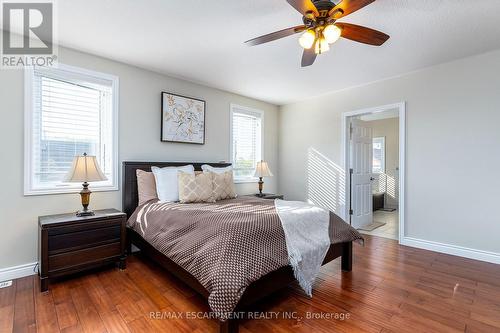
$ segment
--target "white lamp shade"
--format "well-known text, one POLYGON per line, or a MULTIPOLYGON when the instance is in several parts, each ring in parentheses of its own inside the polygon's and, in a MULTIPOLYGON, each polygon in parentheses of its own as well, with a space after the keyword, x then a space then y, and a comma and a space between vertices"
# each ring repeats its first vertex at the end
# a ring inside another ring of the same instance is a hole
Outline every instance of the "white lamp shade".
POLYGON ((100 168, 95 156, 88 156, 85 154, 82 156, 76 156, 72 162, 72 166, 65 178, 64 182, 89 182, 104 181, 108 179, 104 174, 100 168))
POLYGON ((270 170, 266 161, 261 161, 257 163, 257 165, 254 177, 272 177, 273 175, 270 170))

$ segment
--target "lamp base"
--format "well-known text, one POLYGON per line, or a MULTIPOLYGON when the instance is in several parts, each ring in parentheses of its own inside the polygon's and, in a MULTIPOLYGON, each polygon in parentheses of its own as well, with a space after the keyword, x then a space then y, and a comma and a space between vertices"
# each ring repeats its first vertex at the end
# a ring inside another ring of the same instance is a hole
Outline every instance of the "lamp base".
POLYGON ((261 198, 264 194, 263 193, 263 186, 264 184, 263 177, 259 177, 259 183, 258 181, 259 191, 259 195, 261 198))
POLYGON ((95 215, 94 211, 90 210, 84 210, 82 211, 78 211, 76 214, 77 217, 95 216, 93 215, 95 215))
POLYGON ((77 217, 79 217, 94 216, 95 214, 93 211, 88 209, 89 204, 90 200, 90 194, 92 193, 88 188, 89 184, 85 181, 82 185, 83 187, 82 191, 80 193, 81 197, 81 201, 83 208, 83 210, 78 211, 76 214, 77 217))

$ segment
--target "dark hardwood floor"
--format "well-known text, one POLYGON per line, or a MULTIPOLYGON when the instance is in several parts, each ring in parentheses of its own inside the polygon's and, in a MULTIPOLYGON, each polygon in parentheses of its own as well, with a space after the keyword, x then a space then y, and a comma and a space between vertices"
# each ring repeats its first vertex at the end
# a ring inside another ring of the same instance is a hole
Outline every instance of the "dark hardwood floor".
MULTIPOLYGON (((255 312, 268 311, 267 317, 278 311, 278 319, 261 319, 243 320, 239 332, 412 332, 500 332, 500 266, 401 246, 392 240, 367 236, 366 247, 355 245, 353 272, 341 273, 339 259, 324 267, 315 287, 313 299, 308 299, 294 284, 252 308, 255 312), (306 318, 306 313, 347 315, 344 319, 306 318), (295 318, 283 318, 283 312, 290 312, 295 318)), ((183 318, 159 319, 151 318, 150 313, 159 311, 165 314, 186 316, 186 312, 209 310, 204 300, 167 273, 139 256, 129 258, 126 271, 109 268, 68 280, 52 283, 48 293, 39 293, 38 279, 34 276, 15 280, 12 287, 0 289, 0 332, 150 332, 217 332, 216 322, 208 319, 187 319, 183 318)))

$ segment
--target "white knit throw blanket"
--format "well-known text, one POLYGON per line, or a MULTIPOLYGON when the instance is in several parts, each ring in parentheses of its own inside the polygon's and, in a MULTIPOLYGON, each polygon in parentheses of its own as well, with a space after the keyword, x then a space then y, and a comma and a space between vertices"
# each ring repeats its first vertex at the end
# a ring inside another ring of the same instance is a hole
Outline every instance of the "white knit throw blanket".
POLYGON ((312 296, 312 286, 317 276, 330 245, 329 230, 329 212, 323 209, 307 203, 293 201, 275 200, 275 206, 284 230, 289 262, 293 269, 295 277, 307 295, 312 296))

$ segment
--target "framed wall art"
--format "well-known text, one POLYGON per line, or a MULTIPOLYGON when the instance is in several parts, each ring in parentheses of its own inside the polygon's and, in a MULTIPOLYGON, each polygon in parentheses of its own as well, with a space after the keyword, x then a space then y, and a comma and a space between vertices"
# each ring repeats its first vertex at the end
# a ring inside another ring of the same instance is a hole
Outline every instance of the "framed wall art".
POLYGON ((172 142, 198 144, 205 144, 205 112, 206 102, 202 100, 170 93, 162 92, 161 103, 161 141, 166 142, 172 142))

